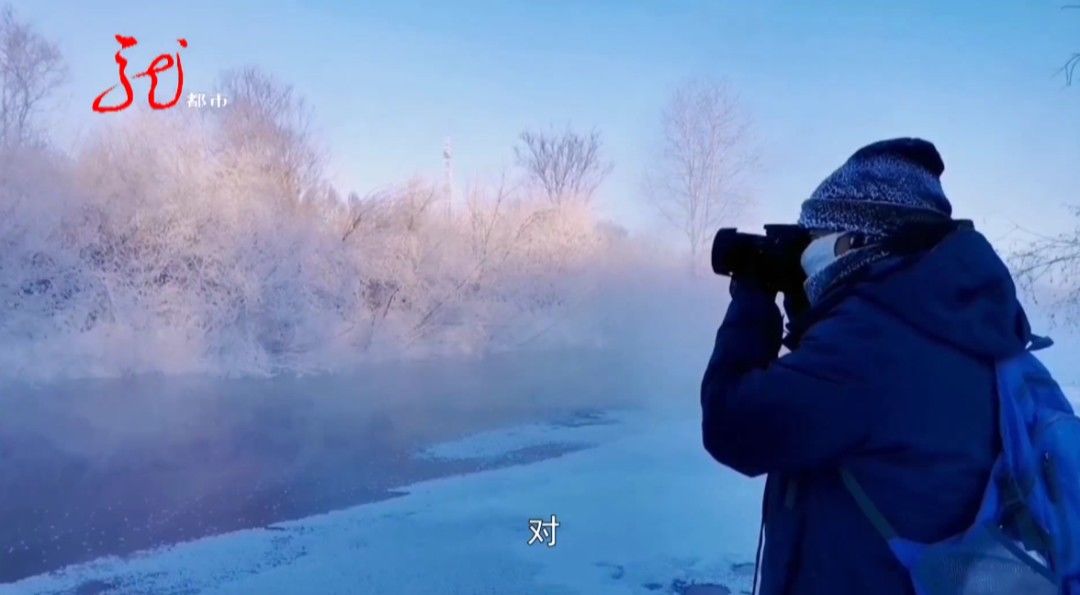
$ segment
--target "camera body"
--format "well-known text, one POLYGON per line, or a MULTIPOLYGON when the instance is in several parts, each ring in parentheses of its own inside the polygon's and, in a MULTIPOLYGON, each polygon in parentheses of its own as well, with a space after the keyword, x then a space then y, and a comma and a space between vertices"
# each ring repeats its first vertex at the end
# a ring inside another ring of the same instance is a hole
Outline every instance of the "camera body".
POLYGON ((764 226, 766 234, 762 235, 740 232, 734 228, 720 228, 714 238, 711 257, 713 271, 718 275, 745 278, 755 278, 766 286, 779 291, 788 291, 800 287, 805 278, 800 262, 800 256, 811 241, 810 233, 802 226, 786 224, 770 224, 764 226))
MULTIPOLYGON (((741 278, 754 278, 768 288, 781 292, 797 292, 806 278, 800 262, 801 255, 812 239, 808 230, 797 225, 785 224, 767 224, 764 235, 744 233, 734 228, 720 228, 714 239, 711 256, 713 271, 718 275, 741 278)), ((909 221, 895 226, 874 243, 892 255, 911 255, 930 249, 953 231, 975 229, 971 220, 943 218, 909 221)))

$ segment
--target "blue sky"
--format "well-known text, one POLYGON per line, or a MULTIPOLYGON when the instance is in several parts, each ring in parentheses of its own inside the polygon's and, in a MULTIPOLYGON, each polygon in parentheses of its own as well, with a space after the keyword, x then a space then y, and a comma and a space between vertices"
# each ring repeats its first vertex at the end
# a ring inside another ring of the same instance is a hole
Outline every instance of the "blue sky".
POLYGON ((440 175, 443 139, 454 139, 458 180, 491 176, 512 164, 512 144, 523 127, 566 126, 601 129, 615 167, 598 200, 605 214, 634 229, 653 229, 656 218, 640 198, 642 171, 654 153, 660 112, 673 87, 690 76, 724 79, 738 95, 752 124, 761 164, 751 185, 758 205, 747 221, 792 220, 802 199, 855 149, 875 139, 919 135, 937 143, 946 163, 944 183, 958 216, 972 218, 998 239, 1014 224, 1037 229, 1059 229, 1068 220, 1063 205, 1080 201, 1080 88, 1067 88, 1055 71, 1080 44, 1080 11, 1061 10, 1058 1, 910 2, 635 1, 217 2, 194 0, 168 3, 19 0, 14 8, 61 46, 72 72, 58 99, 57 141, 64 146, 79 142, 110 117, 90 112, 91 98, 116 80, 114 34, 135 35, 140 45, 125 54, 141 69, 158 53, 176 50, 176 37, 186 37, 190 45, 183 52, 188 91, 213 91, 213 77, 226 68, 255 63, 294 85, 315 109, 317 128, 332 156, 331 175, 340 186, 362 192, 418 174, 440 175))

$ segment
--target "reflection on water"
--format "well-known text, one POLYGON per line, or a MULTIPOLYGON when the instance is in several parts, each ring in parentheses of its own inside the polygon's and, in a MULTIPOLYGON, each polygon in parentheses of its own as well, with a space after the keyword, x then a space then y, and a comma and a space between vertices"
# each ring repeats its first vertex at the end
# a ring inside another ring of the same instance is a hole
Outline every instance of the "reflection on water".
MULTIPOLYGON (((427 459, 413 454, 432 444, 503 425, 545 420, 588 423, 591 410, 630 404, 654 394, 663 383, 655 369, 593 353, 521 354, 476 360, 382 364, 348 375, 243 380, 151 377, 59 383, 46 386, 2 386, 0 394, 0 583, 109 554, 119 554, 231 530, 258 526, 394 496, 396 488, 423 479, 473 470, 476 461, 427 459)), ((516 454, 500 464, 522 463, 560 453, 560 447, 538 448, 516 454)))

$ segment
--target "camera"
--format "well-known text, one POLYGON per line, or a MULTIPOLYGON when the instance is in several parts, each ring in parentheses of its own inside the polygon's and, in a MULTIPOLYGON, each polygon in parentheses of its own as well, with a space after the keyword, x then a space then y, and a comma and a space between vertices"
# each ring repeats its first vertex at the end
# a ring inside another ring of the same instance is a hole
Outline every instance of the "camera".
POLYGON ((764 226, 765 234, 761 235, 741 232, 734 228, 723 228, 718 231, 713 241, 711 259, 713 271, 718 275, 743 278, 754 278, 771 288, 782 291, 800 286, 805 279, 805 275, 800 264, 800 256, 811 241, 810 233, 799 225, 781 224, 769 224, 764 226))
MULTIPOLYGON (((754 278, 767 287, 783 292, 795 290, 804 282, 805 276, 799 258, 812 239, 809 231, 799 225, 783 224, 767 224, 764 235, 739 232, 736 228, 721 228, 714 238, 711 257, 713 271, 718 275, 741 278, 754 278)), ((963 229, 975 229, 971 220, 934 219, 908 221, 893 227, 873 242, 889 253, 898 256, 916 254, 930 249, 952 232, 963 229)))

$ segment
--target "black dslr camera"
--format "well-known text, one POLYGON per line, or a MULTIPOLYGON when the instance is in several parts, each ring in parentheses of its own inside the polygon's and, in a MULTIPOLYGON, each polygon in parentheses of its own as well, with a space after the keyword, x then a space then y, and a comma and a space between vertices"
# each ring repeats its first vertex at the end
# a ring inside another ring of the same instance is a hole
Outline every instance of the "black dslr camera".
MULTIPOLYGON (((712 268, 717 275, 755 279, 767 288, 786 293, 798 293, 806 278, 799 259, 812 239, 809 231, 797 225, 783 224, 765 225, 765 235, 742 233, 733 228, 722 228, 716 234, 712 248, 712 268)), ((890 255, 911 255, 930 249, 953 231, 975 229, 971 221, 935 217, 924 220, 914 220, 897 225, 874 242, 890 255)))
POLYGON ((740 232, 734 228, 723 228, 718 231, 713 242, 711 259, 713 271, 718 275, 741 278, 753 278, 770 288, 779 291, 790 291, 799 290, 806 277, 800 263, 801 254, 811 242, 811 236, 807 230, 797 225, 779 224, 764 225, 765 235, 760 235, 740 232))

